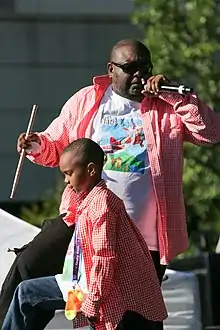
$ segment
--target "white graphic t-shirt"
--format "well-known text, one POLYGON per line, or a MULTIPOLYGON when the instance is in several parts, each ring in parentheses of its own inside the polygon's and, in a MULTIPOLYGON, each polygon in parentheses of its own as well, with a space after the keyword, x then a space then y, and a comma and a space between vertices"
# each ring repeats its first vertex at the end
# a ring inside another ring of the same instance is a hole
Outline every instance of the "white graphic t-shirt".
POLYGON ((156 203, 146 145, 147 144, 143 130, 142 120, 140 116, 140 103, 131 101, 116 94, 110 86, 105 93, 94 121, 92 139, 100 145, 107 155, 107 161, 104 167, 103 174, 103 178, 106 182, 108 187, 124 201, 128 213, 138 227, 147 243, 150 250, 158 250, 157 229, 157 222, 156 224, 157 214, 156 203))

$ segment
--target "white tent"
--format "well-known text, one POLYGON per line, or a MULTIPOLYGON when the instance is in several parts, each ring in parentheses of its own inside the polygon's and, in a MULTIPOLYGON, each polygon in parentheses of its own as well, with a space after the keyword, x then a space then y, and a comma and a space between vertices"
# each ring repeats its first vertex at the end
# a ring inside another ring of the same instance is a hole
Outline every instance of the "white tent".
POLYGON ((15 254, 11 252, 7 252, 8 248, 20 247, 32 240, 35 235, 37 235, 40 230, 36 227, 31 225, 12 215, 0 209, 0 268, 0 288, 3 281, 15 257, 15 254))
MULTIPOLYGON (((168 270, 166 271, 167 279, 163 282, 162 289, 169 316, 165 323, 165 330, 202 330, 200 311, 200 300, 197 280, 195 275, 191 273, 185 273, 168 270)), ((39 233, 39 229, 4 211, 0 209, 0 288, 5 277, 15 257, 14 253, 7 252, 7 248, 20 247, 32 240, 35 235, 39 233)), ((67 321, 62 312, 58 312, 54 318, 47 327, 47 329, 58 329, 62 330, 67 329, 71 329, 71 322, 67 321)))

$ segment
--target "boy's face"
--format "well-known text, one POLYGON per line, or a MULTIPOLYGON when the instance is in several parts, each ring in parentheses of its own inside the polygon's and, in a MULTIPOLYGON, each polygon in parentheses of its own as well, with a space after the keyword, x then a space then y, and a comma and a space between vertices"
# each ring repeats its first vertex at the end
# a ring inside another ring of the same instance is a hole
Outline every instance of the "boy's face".
POLYGON ((64 181, 68 184, 69 188, 73 189, 76 193, 79 193, 84 191, 88 189, 94 180, 94 177, 96 173, 96 168, 95 164, 91 163, 87 165, 82 165, 84 164, 80 163, 80 158, 76 156, 75 152, 74 151, 70 151, 61 155, 60 160, 59 166, 61 171, 64 175, 65 176, 65 180, 64 181))

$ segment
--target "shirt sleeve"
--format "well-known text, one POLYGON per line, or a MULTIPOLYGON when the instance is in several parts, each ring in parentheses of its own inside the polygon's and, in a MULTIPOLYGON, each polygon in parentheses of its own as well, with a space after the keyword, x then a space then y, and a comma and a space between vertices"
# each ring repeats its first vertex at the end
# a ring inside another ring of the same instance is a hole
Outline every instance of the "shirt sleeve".
POLYGON ((175 113, 180 116, 182 121, 184 125, 184 140, 192 143, 201 145, 204 144, 215 144, 220 142, 220 115, 212 110, 206 105, 194 94, 190 94, 183 96, 176 93, 160 93, 162 94, 158 97, 173 106, 175 113))
POLYGON ((93 220, 92 242, 94 253, 92 259, 92 267, 90 275, 89 293, 81 309, 86 315, 91 316, 97 316, 99 312, 101 303, 104 298, 109 294, 113 285, 113 281, 115 269, 116 261, 116 216, 111 210, 107 209, 100 211, 100 215, 93 220))
POLYGON ((77 120, 76 116, 78 104, 78 93, 75 93, 66 103, 63 107, 59 116, 53 120, 47 129, 43 132, 37 133, 40 138, 40 148, 33 149, 27 154, 27 158, 33 162, 40 165, 50 167, 55 167, 59 165, 59 161, 60 155, 63 150, 70 142, 70 131, 72 136, 74 135, 76 120, 77 120))

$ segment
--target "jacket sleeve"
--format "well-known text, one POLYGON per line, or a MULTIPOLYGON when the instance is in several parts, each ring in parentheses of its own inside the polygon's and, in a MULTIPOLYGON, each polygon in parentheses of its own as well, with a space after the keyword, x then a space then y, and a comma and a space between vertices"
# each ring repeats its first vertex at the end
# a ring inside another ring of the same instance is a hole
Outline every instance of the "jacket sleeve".
POLYGON ((216 113, 212 110, 199 99, 195 94, 182 96, 176 93, 160 93, 162 94, 158 97, 173 106, 174 111, 181 119, 184 125, 184 140, 192 143, 200 145, 207 144, 216 144, 220 142, 220 114, 216 113))
POLYGON ((104 298, 109 294, 113 285, 115 268, 117 256, 116 255, 116 215, 108 209, 104 211, 100 212, 100 216, 94 220, 94 225, 92 233, 92 241, 93 249, 94 253, 92 259, 92 266, 90 276, 90 282, 88 287, 89 293, 81 309, 86 315, 93 316, 97 316, 99 312, 101 303, 104 298))
POLYGON ((40 165, 50 167, 55 167, 59 165, 59 157, 62 151, 70 142, 70 132, 71 134, 71 141, 77 138, 76 135, 76 122, 78 118, 76 118, 76 114, 78 113, 77 109, 79 105, 77 92, 66 103, 63 107, 59 116, 55 119, 52 122, 49 126, 44 132, 38 133, 38 135, 40 138, 41 144, 36 152, 32 151, 26 157, 33 162, 40 165))

